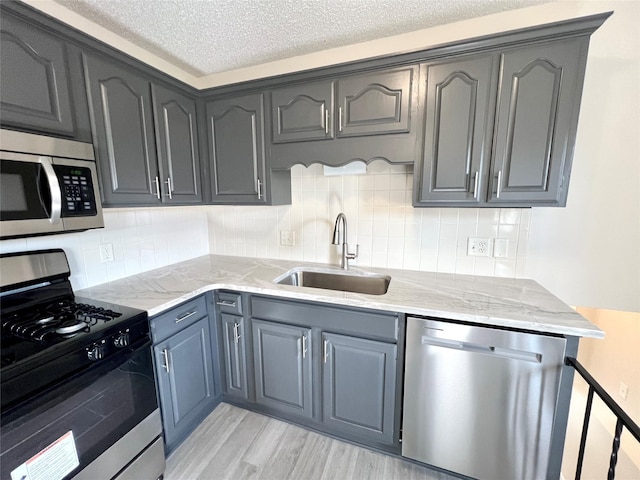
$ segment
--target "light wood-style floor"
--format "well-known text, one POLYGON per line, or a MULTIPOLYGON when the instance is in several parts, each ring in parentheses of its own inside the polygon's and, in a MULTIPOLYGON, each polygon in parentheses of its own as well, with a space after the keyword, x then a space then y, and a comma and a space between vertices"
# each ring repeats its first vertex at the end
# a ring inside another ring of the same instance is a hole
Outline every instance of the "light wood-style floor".
POLYGON ((167 460, 165 480, 246 480, 334 480, 456 480, 454 477, 324 436, 278 420, 222 403, 214 411, 167 460))

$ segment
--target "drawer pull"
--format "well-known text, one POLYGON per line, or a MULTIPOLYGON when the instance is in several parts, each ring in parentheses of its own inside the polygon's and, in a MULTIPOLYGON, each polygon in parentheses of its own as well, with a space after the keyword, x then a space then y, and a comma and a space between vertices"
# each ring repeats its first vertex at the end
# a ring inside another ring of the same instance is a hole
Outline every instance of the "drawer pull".
POLYGON ((306 336, 302 336, 302 355, 303 359, 306 358, 307 350, 307 338, 306 336))
POLYGON ((236 306, 236 302, 234 301, 229 301, 224 300, 220 301, 217 301, 216 303, 217 305, 231 307, 235 308, 236 306))
POLYGON ((162 351, 164 358, 164 364, 161 366, 167 371, 165 372, 169 373, 169 363, 168 352, 166 348, 162 350, 162 351))
POLYGON ((177 324, 196 314, 198 312, 196 311, 192 311, 185 314, 180 317, 178 317, 175 319, 175 323, 177 324))

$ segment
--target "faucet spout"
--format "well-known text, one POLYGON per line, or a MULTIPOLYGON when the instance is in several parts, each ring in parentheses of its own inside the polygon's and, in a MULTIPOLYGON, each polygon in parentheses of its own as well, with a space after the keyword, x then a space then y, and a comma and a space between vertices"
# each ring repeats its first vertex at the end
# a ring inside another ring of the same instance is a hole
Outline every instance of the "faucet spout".
POLYGON ((349 253, 347 239, 347 219, 344 213, 340 212, 337 217, 335 223, 333 235, 332 244, 337 245, 341 245, 341 261, 340 266, 347 271, 349 267, 348 260, 357 258, 358 255, 359 245, 356 245, 356 253, 349 253))

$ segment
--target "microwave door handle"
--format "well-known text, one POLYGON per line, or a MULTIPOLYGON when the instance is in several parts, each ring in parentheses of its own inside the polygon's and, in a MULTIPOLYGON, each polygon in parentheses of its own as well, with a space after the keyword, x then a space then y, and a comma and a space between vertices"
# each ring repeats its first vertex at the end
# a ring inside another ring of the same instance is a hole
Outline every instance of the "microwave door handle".
POLYGON ((58 179, 53 167, 52 158, 43 156, 38 159, 43 168, 49 186, 51 198, 50 223, 55 224, 60 223, 62 205, 61 190, 58 179))

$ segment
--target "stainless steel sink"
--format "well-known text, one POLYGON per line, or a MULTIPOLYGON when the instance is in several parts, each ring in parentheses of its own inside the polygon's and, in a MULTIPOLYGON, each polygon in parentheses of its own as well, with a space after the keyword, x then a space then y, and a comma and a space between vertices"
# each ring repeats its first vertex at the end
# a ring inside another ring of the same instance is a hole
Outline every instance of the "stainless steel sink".
POLYGON ((324 289, 376 295, 382 295, 386 293, 391 280, 391 276, 362 272, 345 271, 326 269, 320 269, 299 267, 291 270, 274 280, 277 284, 319 288, 324 289))

